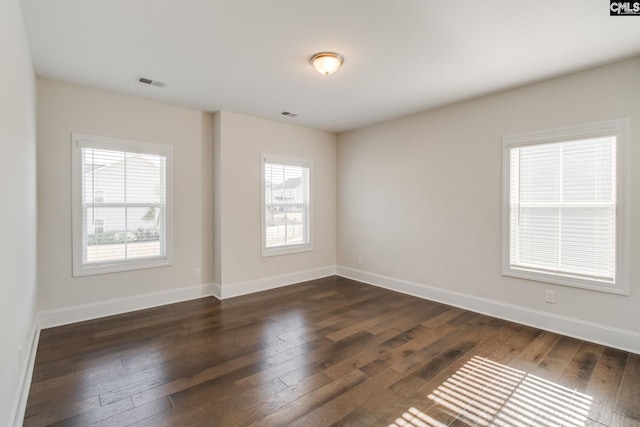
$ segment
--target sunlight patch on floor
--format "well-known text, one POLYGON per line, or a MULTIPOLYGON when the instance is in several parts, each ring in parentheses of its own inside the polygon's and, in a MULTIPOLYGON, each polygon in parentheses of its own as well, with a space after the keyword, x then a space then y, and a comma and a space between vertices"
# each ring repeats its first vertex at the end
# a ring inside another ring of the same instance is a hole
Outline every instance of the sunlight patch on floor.
POLYGON ((429 395, 425 412, 414 407, 410 408, 388 427, 446 427, 451 421, 441 422, 428 414, 430 408, 437 408, 472 425, 508 427, 527 427, 533 425, 544 427, 585 427, 592 399, 591 397, 553 382, 481 357, 475 356, 429 395))

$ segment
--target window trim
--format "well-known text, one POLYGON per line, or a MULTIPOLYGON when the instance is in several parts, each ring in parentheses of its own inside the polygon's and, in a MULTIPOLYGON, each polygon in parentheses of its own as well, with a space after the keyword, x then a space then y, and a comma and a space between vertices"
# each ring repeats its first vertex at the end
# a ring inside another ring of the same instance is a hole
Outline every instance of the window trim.
POLYGON ((313 160, 291 158, 271 155, 261 153, 260 181, 261 185, 260 189, 261 233, 261 257, 267 257, 290 254, 313 251, 313 181, 313 160), (265 212, 266 208, 265 191, 265 162, 295 166, 300 166, 308 168, 308 204, 307 208, 308 220, 308 243, 276 247, 274 248, 267 248, 266 243, 266 223, 265 212))
POLYGON ((629 136, 630 120, 625 118, 585 124, 555 129, 503 136, 502 180, 502 275, 609 293, 624 295, 630 295, 629 273, 630 241, 629 237, 630 227, 630 197, 629 136), (518 147, 547 143, 560 142, 610 136, 616 136, 616 238, 615 259, 616 265, 615 282, 607 285, 602 281, 551 273, 546 273, 511 267, 510 260, 510 149, 518 147))
POLYGON ((117 138, 105 137, 72 132, 71 136, 72 148, 72 189, 71 199, 72 221, 72 277, 78 277, 168 266, 173 264, 173 147, 170 145, 142 142, 117 138), (166 218, 165 231, 165 257, 137 260, 125 260, 101 264, 83 265, 83 217, 82 194, 82 162, 81 149, 86 147, 98 148, 146 154, 152 154, 165 156, 166 199, 165 214, 166 218))

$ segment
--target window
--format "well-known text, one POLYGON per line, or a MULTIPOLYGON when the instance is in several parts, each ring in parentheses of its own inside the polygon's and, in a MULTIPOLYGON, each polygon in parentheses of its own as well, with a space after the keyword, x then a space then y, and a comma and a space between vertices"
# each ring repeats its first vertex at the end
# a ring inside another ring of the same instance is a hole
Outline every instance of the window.
POLYGON ((627 274, 629 219, 626 201, 628 179, 627 156, 628 120, 617 120, 557 130, 504 137, 504 150, 503 274, 547 282, 628 295, 628 278, 627 274))
POLYGON ((267 256, 306 251, 312 250, 311 235, 310 186, 311 162, 300 161, 262 156, 262 256, 267 256))
POLYGON ((73 160, 72 166, 73 182, 72 200, 73 206, 73 276, 80 276, 161 266, 171 264, 171 180, 172 146, 152 144, 78 134, 72 134, 73 160))

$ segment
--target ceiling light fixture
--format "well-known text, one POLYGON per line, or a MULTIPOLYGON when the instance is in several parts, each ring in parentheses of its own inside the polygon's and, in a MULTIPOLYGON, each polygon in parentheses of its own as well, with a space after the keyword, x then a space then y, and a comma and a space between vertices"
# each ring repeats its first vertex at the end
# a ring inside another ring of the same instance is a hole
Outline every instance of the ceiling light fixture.
POLYGON ((322 52, 314 55, 310 58, 310 62, 318 72, 322 74, 327 75, 331 74, 338 70, 342 64, 344 60, 342 56, 338 54, 331 52, 322 52))

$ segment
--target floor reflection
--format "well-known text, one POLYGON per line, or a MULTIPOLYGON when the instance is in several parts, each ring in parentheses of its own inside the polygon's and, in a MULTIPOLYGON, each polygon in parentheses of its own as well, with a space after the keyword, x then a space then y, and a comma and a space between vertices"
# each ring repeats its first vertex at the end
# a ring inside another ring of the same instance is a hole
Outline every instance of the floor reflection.
POLYGON ((436 406, 469 425, 512 427, 540 426, 545 427, 581 427, 586 425, 592 397, 544 379, 481 357, 475 356, 428 396, 430 404, 421 410, 414 407, 410 408, 389 427, 443 427, 449 424, 450 420, 446 424, 429 415, 436 406))
POLYGON ((286 384, 291 385, 308 376, 310 367, 306 358, 309 344, 297 338, 287 339, 281 337, 286 336, 288 332, 302 330, 307 326, 307 319, 302 311, 296 309, 292 309, 278 313, 270 318, 271 321, 265 323, 261 330, 262 336, 263 356, 260 361, 262 375, 269 379, 273 376, 286 377, 286 384))

